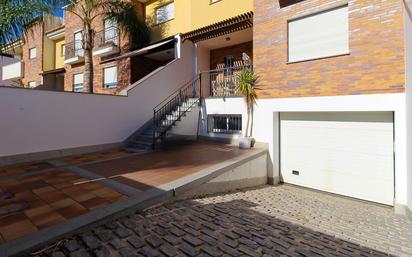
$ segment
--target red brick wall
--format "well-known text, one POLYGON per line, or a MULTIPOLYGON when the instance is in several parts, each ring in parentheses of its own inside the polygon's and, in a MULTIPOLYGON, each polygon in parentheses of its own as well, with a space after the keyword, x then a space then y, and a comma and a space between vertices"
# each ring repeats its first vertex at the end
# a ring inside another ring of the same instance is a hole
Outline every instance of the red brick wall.
POLYGON ((253 45, 252 41, 248 42, 247 42, 236 45, 218 49, 212 50, 210 53, 210 68, 211 70, 216 69, 220 69, 225 68, 224 58, 227 56, 234 56, 235 60, 235 64, 236 63, 242 62, 242 53, 244 52, 250 56, 252 59, 253 57, 253 45))
POLYGON ((38 87, 41 83, 42 63, 43 57, 42 59, 43 53, 43 25, 37 25, 30 29, 27 33, 24 40, 25 42, 23 46, 22 56, 23 64, 23 69, 24 77, 22 78, 22 82, 24 87, 28 87, 28 83, 31 81, 35 81, 38 87), (32 59, 29 59, 29 49, 34 48, 32 47, 36 47, 36 58, 32 59))
POLYGON ((349 43, 350 55, 289 64, 287 64, 287 20, 302 14, 309 14, 342 1, 330 0, 315 0, 293 1, 298 3, 287 5, 286 0, 261 0, 254 0, 254 67, 256 72, 260 77, 259 98, 278 98, 316 96, 349 95, 360 94, 391 93, 403 92, 405 80, 404 67, 403 5, 401 0, 350 0, 348 5, 349 9, 349 43))
MULTIPOLYGON (((109 94, 113 94, 130 85, 131 81, 131 71, 130 67, 131 65, 130 58, 121 59, 119 61, 103 62, 114 56, 110 56, 102 58, 98 57, 93 57, 93 70, 94 74, 93 81, 94 93, 109 94), (104 79, 103 74, 103 68, 117 65, 118 69, 118 89, 103 89, 103 83, 104 79)), ((66 19, 66 24, 65 37, 66 45, 74 41, 74 33, 82 28, 81 20, 73 14, 68 12, 66 19)), ((66 72, 65 77, 65 91, 73 91, 73 74, 84 72, 84 64, 82 63, 77 65, 65 65, 66 72)), ((128 51, 130 47, 130 41, 128 37, 121 33, 119 41, 121 51, 120 55, 128 51)), ((104 17, 101 16, 94 20, 93 27, 97 33, 98 33, 104 30, 104 17)), ((133 0, 136 4, 137 12, 141 15, 143 15, 143 8, 137 0, 133 0)), ((94 49, 99 48, 96 44, 94 49)), ((118 57, 118 54, 114 55, 118 57)))

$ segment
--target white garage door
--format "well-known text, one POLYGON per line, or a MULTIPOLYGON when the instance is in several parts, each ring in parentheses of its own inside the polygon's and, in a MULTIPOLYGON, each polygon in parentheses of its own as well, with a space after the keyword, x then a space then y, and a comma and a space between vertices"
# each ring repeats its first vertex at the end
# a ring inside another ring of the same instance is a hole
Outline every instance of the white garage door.
POLYGON ((318 113, 280 113, 280 122, 281 175, 284 182, 312 188, 352 197, 389 205, 393 205, 394 197, 394 163, 393 140, 393 112, 353 112, 331 113, 320 112, 318 113))

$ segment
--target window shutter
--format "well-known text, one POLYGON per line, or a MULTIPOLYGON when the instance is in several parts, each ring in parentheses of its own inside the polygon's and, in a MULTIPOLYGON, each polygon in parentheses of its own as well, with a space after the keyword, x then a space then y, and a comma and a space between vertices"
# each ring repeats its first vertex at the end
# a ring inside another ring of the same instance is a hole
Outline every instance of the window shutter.
POLYGON ((289 58, 289 62, 300 61, 332 56, 349 53, 349 33, 348 10, 348 6, 344 6, 338 8, 290 21, 288 24, 288 31, 289 39, 288 44, 289 58))

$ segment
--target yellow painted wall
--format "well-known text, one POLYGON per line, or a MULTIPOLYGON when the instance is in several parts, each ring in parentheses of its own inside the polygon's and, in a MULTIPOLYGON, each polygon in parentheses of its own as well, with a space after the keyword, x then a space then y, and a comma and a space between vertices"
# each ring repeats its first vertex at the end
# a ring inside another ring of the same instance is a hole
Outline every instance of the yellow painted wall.
POLYGON ((175 6, 175 18, 162 24, 156 24, 156 9, 171 2, 171 0, 152 0, 145 4, 146 20, 151 29, 151 40, 156 41, 179 33, 183 33, 203 27, 250 11, 253 11, 253 0, 222 0, 212 4, 211 5, 210 0, 174 0, 175 6))
POLYGON ((55 48, 54 41, 53 41, 46 37, 44 37, 43 57, 43 71, 47 71, 55 69, 54 68, 54 46, 55 48))
POLYGON ((192 13, 191 30, 194 30, 218 22, 222 21, 247 12, 253 11, 253 0, 221 0, 212 4, 210 0, 192 0, 191 13, 192 13))
POLYGON ((65 39, 63 38, 55 41, 54 40, 55 44, 55 69, 63 68, 64 66, 64 56, 61 55, 61 51, 62 45, 66 44, 65 43, 65 39))

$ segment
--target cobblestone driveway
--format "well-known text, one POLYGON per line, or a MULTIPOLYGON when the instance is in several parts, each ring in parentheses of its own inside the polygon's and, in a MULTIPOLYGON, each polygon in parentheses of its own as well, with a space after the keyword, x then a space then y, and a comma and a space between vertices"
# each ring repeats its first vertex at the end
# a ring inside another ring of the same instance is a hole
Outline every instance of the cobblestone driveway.
POLYGON ((343 198, 286 185, 272 187, 264 187, 256 189, 200 199, 181 201, 153 208, 140 215, 124 218, 86 232, 62 243, 39 255, 57 257, 120 256, 124 257, 135 256, 389 256, 412 256, 412 223, 402 216, 394 215, 391 209, 367 203, 343 198))

